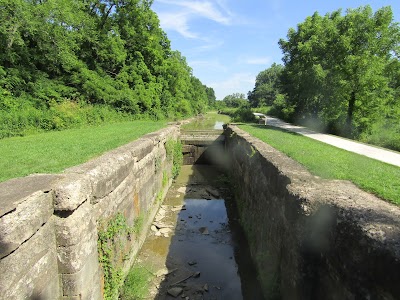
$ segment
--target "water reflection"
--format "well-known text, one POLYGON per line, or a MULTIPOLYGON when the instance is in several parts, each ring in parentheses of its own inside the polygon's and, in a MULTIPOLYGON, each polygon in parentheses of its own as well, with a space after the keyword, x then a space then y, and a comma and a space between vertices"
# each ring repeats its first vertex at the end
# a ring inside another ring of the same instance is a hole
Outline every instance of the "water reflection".
POLYGON ((260 286, 256 277, 256 272, 250 257, 246 240, 239 224, 235 208, 225 176, 212 166, 204 165, 188 165, 182 167, 181 173, 169 191, 167 197, 158 214, 153 224, 158 225, 150 233, 146 240, 135 264, 143 266, 156 275, 153 279, 150 288, 149 299, 263 299, 260 286), (172 289, 179 292, 179 297, 175 298, 167 293, 172 289), (167 234, 162 234, 162 227, 168 228, 167 234))
POLYGON ((213 129, 222 130, 223 128, 224 122, 216 121, 213 129))

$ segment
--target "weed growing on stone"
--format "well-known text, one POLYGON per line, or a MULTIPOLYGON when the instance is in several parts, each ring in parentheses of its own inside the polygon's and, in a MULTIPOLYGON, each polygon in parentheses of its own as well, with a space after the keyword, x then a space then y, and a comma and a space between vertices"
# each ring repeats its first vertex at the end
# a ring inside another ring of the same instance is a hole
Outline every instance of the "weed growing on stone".
POLYGON ((178 176, 183 162, 182 145, 180 141, 169 139, 165 144, 166 151, 167 157, 168 160, 172 160, 173 164, 172 171, 172 177, 175 178, 178 176))
POLYGON ((251 153, 247 155, 250 157, 251 158, 257 153, 256 149, 252 146, 250 146, 251 153))
POLYGON ((122 283, 122 278, 123 276, 121 268, 117 266, 118 264, 118 249, 123 249, 123 241, 130 238, 131 233, 136 231, 136 222, 133 228, 128 225, 124 216, 119 212, 115 217, 102 226, 104 230, 99 230, 98 237, 98 241, 99 261, 103 270, 104 276, 104 299, 116 299, 118 296, 118 290, 122 283))
POLYGON ((165 188, 167 185, 169 181, 169 180, 168 176, 167 171, 164 170, 163 173, 162 183, 162 187, 165 188))
POLYGON ((157 156, 155 159, 155 173, 157 174, 161 169, 162 165, 162 161, 160 156, 157 156))
POLYGON ((133 231, 134 232, 137 234, 140 233, 143 228, 144 223, 145 219, 145 218, 143 214, 140 214, 135 220, 134 222, 133 231))

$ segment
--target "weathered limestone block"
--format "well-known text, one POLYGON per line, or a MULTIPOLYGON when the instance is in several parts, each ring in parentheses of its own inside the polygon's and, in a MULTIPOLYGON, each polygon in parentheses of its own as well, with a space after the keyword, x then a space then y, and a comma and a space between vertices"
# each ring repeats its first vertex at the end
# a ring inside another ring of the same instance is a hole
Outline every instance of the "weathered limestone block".
POLYGON ((13 252, 0 260, 0 291, 1 299, 25 299, 42 295, 44 299, 56 299, 60 293, 59 290, 59 282, 57 264, 57 259, 55 251, 55 238, 53 221, 49 220, 46 224, 39 229, 32 237, 13 252))
POLYGON ((5 182, 0 183, 0 217, 16 209, 17 206, 22 202, 24 202, 27 197, 36 192, 41 191, 45 193, 51 191, 53 186, 56 182, 62 176, 56 175, 39 174, 37 175, 33 175, 21 178, 12 179, 5 182))
POLYGON ((92 188, 91 199, 91 203, 96 203, 117 188, 124 179, 128 176, 132 169, 135 162, 134 162, 133 158, 129 152, 123 152, 118 149, 106 154, 96 159, 90 161, 84 164, 67 170, 68 173, 73 173, 84 174, 90 178, 92 188))
POLYGON ((177 137, 179 133, 179 127, 177 126, 171 126, 164 128, 152 133, 147 134, 142 138, 150 139, 153 143, 153 145, 161 144, 165 143, 168 139, 173 139, 177 137))
POLYGON ((133 158, 134 161, 137 162, 143 159, 149 153, 153 151, 154 145, 152 140, 148 139, 147 140, 146 136, 143 137, 119 148, 117 149, 120 149, 124 151, 129 152, 133 158))
POLYGON ((66 174, 63 179, 60 180, 54 190, 54 210, 59 211, 73 211, 83 203, 87 200, 91 199, 92 195, 92 188, 91 183, 89 177, 85 174, 66 174))
MULTIPOLYGON (((97 222, 101 219, 106 219, 120 212, 128 218, 128 224, 133 225, 134 219, 140 215, 141 205, 146 210, 150 208, 161 185, 163 171, 166 167, 170 175, 171 164, 165 164, 165 151, 164 144, 168 139, 177 137, 179 133, 178 127, 169 127, 145 136, 138 140, 107 153, 85 164, 68 169, 61 175, 37 175, 8 181, 0 184, 0 299, 102 299, 101 269, 99 264, 97 246, 97 222)), ((141 234, 140 242, 135 241, 131 252, 136 253, 145 236, 145 229, 141 234)))
POLYGON ((87 258, 94 253, 97 253, 97 229, 95 224, 95 220, 92 214, 90 204, 86 202, 70 215, 66 218, 56 217, 56 228, 57 248, 58 264, 60 273, 75 273, 81 270, 86 261, 87 258))
POLYGON ((133 172, 135 178, 138 178, 138 186, 142 185, 150 179, 156 172, 155 166, 156 164, 156 154, 154 150, 147 155, 140 161, 134 165, 133 172))
POLYGON ((90 254, 92 255, 87 256, 82 267, 78 272, 63 274, 61 275, 62 291, 62 297, 68 297, 68 299, 79 296, 79 299, 102 299, 92 297, 92 295, 97 295, 101 294, 100 277, 100 268, 98 260, 98 256, 97 251, 90 254))
MULTIPOLYGON (((154 139, 159 140, 161 139, 153 137, 153 134, 149 134, 138 140, 109 152, 97 158, 79 166, 71 168, 65 171, 68 174, 84 174, 89 177, 92 186, 91 199, 91 203, 97 203, 101 199, 105 197, 117 188, 125 179, 130 173, 134 171, 136 163, 141 161, 151 153, 154 152, 154 139)), ((164 130, 159 131, 163 133, 162 137, 165 138, 166 134, 170 132, 170 129, 164 130)), ((155 133, 156 137, 161 133, 155 133)), ((151 159, 152 158, 147 158, 146 162, 151 159)))
POLYGON ((103 198, 98 200, 96 204, 93 205, 93 212, 95 215, 96 220, 107 219, 114 215, 118 212, 120 207, 127 205, 129 205, 125 203, 131 203, 133 206, 134 198, 134 192, 136 184, 136 180, 134 179, 133 174, 131 174, 125 178, 125 179, 118 187, 109 194, 103 198))
POLYGON ((150 178, 147 182, 142 185, 139 191, 139 195, 140 207, 143 212, 148 212, 146 211, 150 208, 154 201, 156 196, 155 187, 155 182, 154 178, 150 178))
POLYGON ((226 131, 226 148, 230 157, 232 176, 242 224, 250 241, 251 254, 257 265, 261 282, 265 295, 272 298, 293 299, 396 299, 400 297, 400 287, 397 279, 400 275, 400 208, 361 190, 349 182, 336 180, 324 180, 312 175, 301 165, 273 148, 234 126, 230 126, 226 131))
POLYGON ((49 220, 53 213, 53 199, 51 193, 45 193, 42 191, 38 191, 26 197, 23 201, 16 204, 15 209, 0 218, 0 258, 4 257, 19 247, 24 242, 36 233, 39 228, 49 220))
POLYGON ((89 232, 90 234, 96 230, 96 222, 93 216, 92 207, 88 202, 84 202, 77 210, 67 217, 55 216, 55 228, 57 243, 58 246, 68 246, 75 245, 81 242, 89 232))

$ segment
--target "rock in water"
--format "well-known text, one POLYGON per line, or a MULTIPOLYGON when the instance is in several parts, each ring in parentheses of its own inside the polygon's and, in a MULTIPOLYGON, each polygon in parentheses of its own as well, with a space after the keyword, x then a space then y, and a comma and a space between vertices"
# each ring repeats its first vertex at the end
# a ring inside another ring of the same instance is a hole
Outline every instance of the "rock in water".
POLYGON ((200 228, 199 229, 200 233, 204 235, 209 235, 209 232, 207 227, 202 227, 200 228))
POLYGON ((172 288, 171 288, 166 292, 170 295, 176 298, 177 297, 183 292, 183 289, 180 287, 174 287, 172 288))

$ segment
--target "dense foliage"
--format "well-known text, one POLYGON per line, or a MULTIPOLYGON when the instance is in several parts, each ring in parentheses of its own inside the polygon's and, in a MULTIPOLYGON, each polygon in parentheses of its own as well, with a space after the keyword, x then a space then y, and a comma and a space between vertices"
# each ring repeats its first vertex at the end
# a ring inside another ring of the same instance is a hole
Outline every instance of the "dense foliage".
POLYGON ((75 120, 75 109, 86 111, 85 117, 79 117, 80 122, 91 123, 101 105, 101 110, 119 112, 119 116, 145 116, 156 119, 167 117, 180 117, 204 111, 207 106, 212 106, 215 101, 214 91, 204 85, 194 76, 184 57, 177 51, 172 51, 167 37, 160 27, 158 17, 151 9, 152 0, 40 0, 0 0, 0 77, 1 137, 23 132, 25 128, 59 129, 72 126, 63 115, 68 114, 75 120))
POLYGON ((271 67, 261 72, 257 75, 254 89, 248 93, 248 99, 252 107, 273 106, 274 102, 280 93, 280 80, 284 66, 273 63, 271 67))
POLYGON ((232 93, 234 94, 228 95, 223 99, 221 104, 226 107, 237 108, 241 106, 249 104, 244 94, 240 93, 232 93))
POLYGON ((251 109, 249 101, 246 98, 244 94, 240 93, 234 93, 227 96, 221 101, 217 101, 219 102, 217 106, 219 113, 227 115, 231 117, 233 122, 248 122, 255 121, 255 118, 251 109))
POLYGON ((255 89, 249 93, 249 99, 254 107, 261 104, 274 105, 274 111, 287 120, 314 126, 329 132, 359 139, 387 147, 400 150, 400 63, 399 58, 400 28, 398 24, 393 22, 393 14, 390 7, 383 7, 374 13, 369 5, 355 9, 349 9, 344 16, 340 10, 322 16, 316 13, 297 26, 297 30, 289 29, 287 40, 281 39, 279 43, 284 55, 283 59, 284 67, 276 65, 258 74, 255 89))

